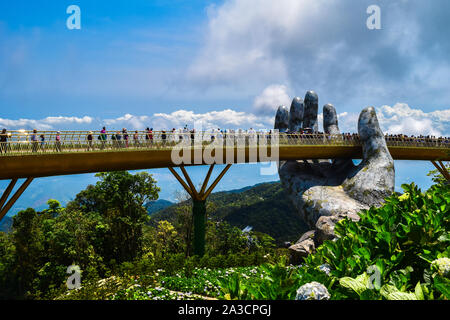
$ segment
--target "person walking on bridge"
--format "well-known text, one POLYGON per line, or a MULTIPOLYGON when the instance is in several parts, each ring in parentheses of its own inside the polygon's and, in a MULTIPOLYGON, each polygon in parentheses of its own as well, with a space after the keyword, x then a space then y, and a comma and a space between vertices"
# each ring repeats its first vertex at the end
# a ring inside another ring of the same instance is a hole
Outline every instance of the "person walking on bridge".
POLYGON ((6 129, 4 128, 1 133, 0 136, 0 153, 7 153, 8 148, 7 145, 7 141, 8 137, 6 129))
POLYGON ((149 147, 153 145, 153 128, 151 128, 147 127, 146 130, 147 131, 146 136, 145 135, 147 147, 149 147))
POLYGON ((167 136, 166 135, 166 131, 164 130, 162 130, 161 137, 162 142, 162 146, 165 146, 166 144, 166 140, 167 136))
POLYGON ((129 136, 127 132, 127 129, 123 128, 122 132, 123 134, 124 144, 125 148, 128 148, 128 138, 129 136))
POLYGON ((60 136, 61 132, 59 131, 58 131, 55 138, 55 146, 56 152, 60 152, 62 151, 61 148, 61 134, 60 136))
POLYGON ((101 150, 105 149, 106 143, 107 138, 106 129, 104 126, 100 132, 100 136, 99 137, 101 141, 101 150))
POLYGON ((87 151, 89 151, 94 149, 93 146, 93 132, 91 131, 90 130, 87 136, 87 143, 88 141, 87 151))
POLYGON ((32 150, 33 154, 35 152, 37 152, 38 148, 38 141, 37 130, 35 129, 34 128, 33 133, 31 136, 32 150))
POLYGON ((120 133, 120 131, 117 131, 116 135, 115 136, 117 147, 117 148, 121 148, 122 146, 122 140, 121 142, 122 137, 120 133))
POLYGON ((133 139, 135 148, 139 148, 140 145, 139 138, 138 130, 136 130, 133 136, 133 139))
POLYGON ((45 150, 45 138, 44 134, 41 134, 40 137, 40 148, 43 153, 45 150))

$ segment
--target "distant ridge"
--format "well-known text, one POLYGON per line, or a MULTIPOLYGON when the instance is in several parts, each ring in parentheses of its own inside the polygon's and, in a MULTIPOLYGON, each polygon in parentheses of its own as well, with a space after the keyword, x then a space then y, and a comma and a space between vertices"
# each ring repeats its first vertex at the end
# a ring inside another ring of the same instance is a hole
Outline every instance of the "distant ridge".
POLYGON ((170 206, 174 204, 174 203, 167 200, 162 199, 158 199, 158 200, 148 202, 144 205, 147 210, 148 214, 150 215, 158 211, 170 206))
POLYGON ((240 193, 256 187, 262 185, 266 185, 276 183, 280 183, 280 181, 274 181, 272 182, 265 182, 256 184, 252 186, 248 186, 238 189, 229 190, 225 191, 215 192, 218 193, 222 192, 227 193, 240 193))
POLYGON ((0 232, 9 232, 11 230, 13 221, 13 218, 9 216, 5 216, 0 222, 0 232))
MULTIPOLYGON (((282 188, 280 182, 269 182, 234 190, 217 192, 210 195, 207 202, 212 202, 215 208, 213 212, 208 212, 209 219, 218 220, 223 220, 241 229, 250 226, 256 231, 268 234, 274 238, 279 245, 286 241, 296 241, 308 228, 302 219, 282 188)), ((151 223, 154 224, 162 220, 175 221, 176 213, 176 207, 181 204, 174 204, 156 212, 151 215, 151 223)))

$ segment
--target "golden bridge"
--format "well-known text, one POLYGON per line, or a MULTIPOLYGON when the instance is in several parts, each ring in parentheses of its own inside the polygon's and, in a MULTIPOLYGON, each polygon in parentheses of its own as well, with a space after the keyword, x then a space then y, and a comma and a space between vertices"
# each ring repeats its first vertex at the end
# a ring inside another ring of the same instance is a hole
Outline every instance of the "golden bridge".
MULTIPOLYGON (((214 133, 171 132, 155 131, 150 134, 146 131, 97 133, 86 131, 9 131, 4 142, 0 142, 0 180, 10 179, 11 181, 0 199, 0 220, 3 218, 34 178, 51 176, 90 173, 105 171, 134 170, 167 167, 193 199, 194 207, 194 224, 198 230, 204 228, 205 200, 232 164, 275 161, 342 158, 362 159, 362 148, 358 135, 300 134, 289 134, 274 132, 256 133, 240 132, 214 133), (192 165, 211 165, 200 190, 196 190, 185 168, 192 165), (208 183, 215 164, 227 164, 209 188, 208 183), (180 154, 192 160, 189 162, 174 162, 173 154, 179 152, 180 145, 184 146, 180 154), (26 179, 11 198, 7 201, 17 181, 22 178, 26 179), (215 161, 210 161, 202 155, 208 150, 215 161), (186 181, 175 171, 174 167, 179 167, 186 181), (199 218, 195 218, 197 211, 199 218)), ((448 138, 430 138, 398 136, 386 136, 387 147, 394 160, 430 160, 446 179, 450 181, 450 176, 442 161, 450 161, 450 142, 448 138)), ((195 237, 202 237, 200 230, 195 237)), ((197 253, 202 254, 201 249, 197 253)))

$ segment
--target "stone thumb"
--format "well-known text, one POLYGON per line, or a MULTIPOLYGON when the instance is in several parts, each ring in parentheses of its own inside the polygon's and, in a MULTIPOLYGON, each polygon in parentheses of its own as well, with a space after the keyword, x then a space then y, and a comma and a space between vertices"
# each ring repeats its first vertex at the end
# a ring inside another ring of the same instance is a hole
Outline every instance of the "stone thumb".
POLYGON ((363 156, 363 161, 355 168, 353 173, 344 181, 343 186, 344 190, 353 198, 370 206, 375 205, 377 206, 382 204, 385 198, 393 192, 395 183, 395 174, 394 163, 387 147, 385 139, 379 125, 374 107, 368 107, 361 112, 358 123, 358 130, 362 146, 363 156))
POLYGON ((380 127, 374 107, 367 107, 361 111, 358 122, 358 131, 360 140, 362 145, 363 155, 363 162, 370 162, 375 159, 381 158, 385 158, 390 161, 392 161, 392 158, 387 147, 384 135, 380 127))

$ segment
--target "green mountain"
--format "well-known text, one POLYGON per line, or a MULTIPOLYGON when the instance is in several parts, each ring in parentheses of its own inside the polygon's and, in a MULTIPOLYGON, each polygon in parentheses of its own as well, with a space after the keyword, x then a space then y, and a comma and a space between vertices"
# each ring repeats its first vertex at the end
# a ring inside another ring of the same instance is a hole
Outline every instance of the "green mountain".
POLYGON ((0 232, 9 232, 12 226, 13 221, 12 217, 6 216, 4 216, 2 220, 0 222, 0 232))
MULTIPOLYGON (((286 195, 279 182, 257 184, 252 187, 246 187, 242 189, 214 193, 208 198, 208 202, 212 203, 213 211, 208 213, 208 217, 214 220, 222 220, 242 229, 250 225, 254 230, 268 234, 274 238, 280 246, 285 241, 295 242, 308 228, 286 195)), ((176 214, 176 207, 185 203, 175 204, 152 214, 152 223, 162 220, 174 221, 176 214)))
POLYGON ((144 205, 147 210, 148 214, 150 215, 174 204, 174 203, 167 200, 161 199, 159 199, 155 201, 150 201, 148 202, 144 205))

